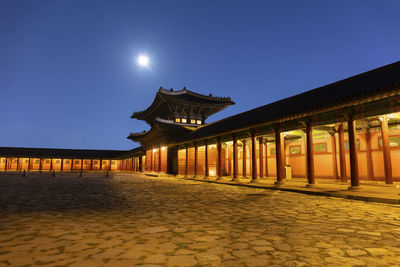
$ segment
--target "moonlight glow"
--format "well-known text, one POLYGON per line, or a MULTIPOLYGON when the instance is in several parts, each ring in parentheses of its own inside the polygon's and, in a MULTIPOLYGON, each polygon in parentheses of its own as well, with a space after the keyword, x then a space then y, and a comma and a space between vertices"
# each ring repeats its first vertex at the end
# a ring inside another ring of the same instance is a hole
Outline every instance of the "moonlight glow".
POLYGON ((142 67, 147 67, 145 68, 149 67, 149 59, 147 55, 140 55, 137 60, 137 63, 142 67))

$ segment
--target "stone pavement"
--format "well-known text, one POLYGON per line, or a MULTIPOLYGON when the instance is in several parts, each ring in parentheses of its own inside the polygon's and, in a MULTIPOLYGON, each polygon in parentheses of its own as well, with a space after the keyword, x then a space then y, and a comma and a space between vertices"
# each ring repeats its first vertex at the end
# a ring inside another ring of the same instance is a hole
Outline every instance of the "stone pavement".
POLYGON ((147 177, 135 174, 117 174, 112 178, 106 178, 102 175, 90 174, 79 178, 77 173, 52 176, 48 174, 29 174, 25 177, 0 174, 0 266, 222 266, 400 266, 400 206, 302 194, 275 190, 235 186, 164 177, 147 177))

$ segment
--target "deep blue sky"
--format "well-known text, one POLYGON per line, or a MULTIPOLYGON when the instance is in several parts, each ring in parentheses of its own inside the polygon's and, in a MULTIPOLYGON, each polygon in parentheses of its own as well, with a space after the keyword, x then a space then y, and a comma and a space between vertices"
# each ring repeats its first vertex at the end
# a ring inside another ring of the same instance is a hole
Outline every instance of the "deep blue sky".
POLYGON ((209 122, 244 111, 387 64, 400 60, 400 1, 170 1, 44 1, 0 0, 0 146, 107 149, 130 149, 138 145, 126 139, 127 134, 150 128, 147 124, 129 118, 132 112, 147 108, 151 103, 159 87, 179 89, 184 87, 200 93, 231 97, 237 104, 209 118, 209 122), (144 52, 151 56, 152 70, 141 69, 135 64, 136 56, 144 52))

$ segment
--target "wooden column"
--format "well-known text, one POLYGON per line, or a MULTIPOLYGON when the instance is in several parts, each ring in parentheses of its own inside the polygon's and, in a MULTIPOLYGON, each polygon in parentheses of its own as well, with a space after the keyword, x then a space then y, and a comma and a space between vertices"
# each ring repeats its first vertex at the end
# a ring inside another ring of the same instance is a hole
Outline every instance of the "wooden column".
POLYGON ((350 160, 351 180, 351 186, 350 188, 354 189, 359 186, 359 178, 358 161, 357 154, 356 139, 356 135, 355 122, 352 114, 350 114, 348 118, 348 126, 349 144, 350 160))
POLYGON ((196 141, 194 144, 194 177, 197 177, 198 171, 197 164, 198 166, 198 146, 196 141))
POLYGON ((266 138, 265 142, 265 146, 264 144, 265 148, 265 176, 268 178, 269 177, 268 172, 268 144, 267 146, 268 142, 266 141, 268 141, 266 138))
MULTIPOLYGON (((232 176, 233 171, 231 170, 233 169, 232 164, 232 154, 233 149, 231 149, 230 145, 226 144, 227 152, 226 152, 228 156, 227 160, 228 164, 228 172, 229 176, 232 176)), ((226 167, 225 168, 226 170, 226 167)))
POLYGON ((39 165, 39 171, 42 171, 42 160, 44 159, 40 158, 39 165))
POLYGON ((263 139, 261 136, 259 139, 259 162, 260 168, 259 172, 260 170, 259 177, 262 178, 263 178, 264 170, 264 158, 263 154, 264 156, 263 149, 264 145, 263 143, 263 139))
POLYGON ((186 153, 185 164, 185 177, 189 176, 188 175, 189 161, 189 149, 187 143, 185 146, 186 153))
POLYGON ((30 171, 31 167, 31 158, 28 158, 28 171, 30 171))
POLYGON ((233 177, 232 181, 238 181, 238 152, 237 139, 234 135, 233 138, 233 177))
POLYGON ((160 144, 159 146, 159 151, 158 166, 158 172, 161 172, 162 158, 162 148, 160 144))
POLYGON ((143 172, 143 157, 141 154, 138 159, 139 163, 139 172, 143 172))
POLYGON ((346 164, 345 151, 344 132, 344 127, 342 122, 339 126, 338 134, 339 136, 339 152, 340 170, 340 176, 341 182, 347 182, 346 164))
POLYGON ((340 179, 339 178, 338 174, 337 161, 337 156, 336 143, 335 132, 330 132, 331 139, 332 153, 332 157, 333 175, 336 180, 340 179))
POLYGON ((64 159, 62 158, 61 157, 60 171, 61 173, 63 170, 63 163, 64 159))
POLYGON ((110 158, 109 163, 109 171, 111 171, 112 165, 112 160, 110 158))
POLYGON ((53 160, 51 157, 50 162, 50 173, 53 169, 53 160))
POLYGON ((101 172, 102 168, 102 161, 104 160, 100 159, 100 164, 99 169, 101 172))
POLYGON ((257 179, 257 167, 256 150, 256 140, 255 133, 253 132, 251 133, 252 151, 252 160, 251 158, 252 166, 252 181, 256 181, 257 179))
POLYGON ((366 144, 366 148, 367 166, 367 171, 368 179, 370 180, 374 180, 374 176, 373 163, 372 156, 371 137, 370 129, 369 124, 366 129, 365 136, 366 144))
POLYGON ((90 170, 93 170, 93 159, 91 159, 90 162, 90 170))
POLYGON ((20 159, 18 156, 17 161, 17 172, 19 170, 20 164, 20 159))
POLYGON ((277 177, 277 181, 274 183, 278 185, 284 183, 283 178, 284 180, 283 165, 283 148, 284 144, 283 137, 281 133, 281 129, 275 129, 275 136, 276 156, 276 165, 277 177))
POLYGON ((314 156, 313 147, 312 132, 312 128, 309 122, 306 126, 306 159, 307 165, 306 163, 307 169, 307 176, 308 186, 311 186, 315 184, 314 165, 314 156))
POLYGON ((5 157, 5 164, 4 171, 8 170, 7 169, 8 159, 9 158, 5 157))
POLYGON ((81 164, 80 171, 84 170, 83 169, 83 159, 81 159, 81 164))
POLYGON ((209 142, 205 141, 205 178, 208 178, 209 176, 209 171, 208 156, 208 143, 209 142))
POLYGON ((151 153, 150 162, 150 171, 154 171, 153 160, 153 155, 154 151, 153 153, 153 148, 151 148, 151 152, 150 155, 151 153))
POLYGON ((131 164, 131 171, 136 171, 136 163, 135 165, 136 161, 135 163, 135 159, 136 158, 132 157, 131 164))
POLYGON ((247 172, 246 168, 247 163, 246 146, 246 140, 244 140, 246 139, 242 140, 242 144, 243 144, 242 148, 243 152, 242 158, 243 158, 242 162, 243 172, 242 176, 245 178, 247 177, 247 172))
POLYGON ((382 141, 383 154, 384 162, 385 182, 387 184, 393 184, 392 169, 391 159, 390 148, 390 143, 388 131, 388 120, 386 115, 385 115, 383 116, 382 117, 381 127, 382 141))
POLYGON ((73 160, 75 159, 71 159, 71 165, 70 169, 71 167, 71 173, 73 170, 73 160))
POLYGON ((218 179, 222 178, 222 168, 221 159, 222 153, 221 155, 222 149, 221 139, 218 139, 217 142, 217 165, 216 163, 217 167, 217 177, 218 179))

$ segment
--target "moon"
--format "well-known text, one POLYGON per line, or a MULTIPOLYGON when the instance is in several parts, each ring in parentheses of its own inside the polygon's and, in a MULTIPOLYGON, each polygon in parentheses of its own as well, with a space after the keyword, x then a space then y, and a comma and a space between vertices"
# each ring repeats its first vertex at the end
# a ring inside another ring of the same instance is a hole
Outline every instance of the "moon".
POLYGON ((139 55, 138 59, 137 57, 137 62, 140 66, 145 68, 149 67, 149 65, 150 61, 148 56, 143 54, 141 55, 139 55))

